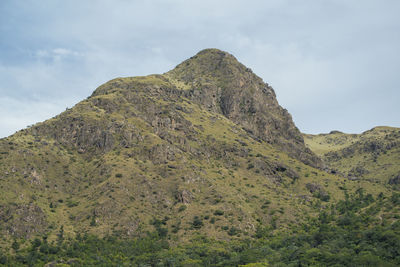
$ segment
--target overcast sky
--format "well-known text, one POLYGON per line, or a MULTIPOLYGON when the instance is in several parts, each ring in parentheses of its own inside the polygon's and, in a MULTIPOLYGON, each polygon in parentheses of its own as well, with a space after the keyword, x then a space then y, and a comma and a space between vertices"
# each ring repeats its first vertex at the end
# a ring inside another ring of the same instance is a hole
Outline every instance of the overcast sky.
POLYGON ((166 72, 185 59, 205 48, 218 48, 229 52, 275 88, 280 105, 288 109, 300 130, 307 133, 317 133, 335 130, 358 133, 379 125, 400 126, 400 1, 396 0, 244 0, 203 0, 199 1, 177 0, 142 1, 114 0, 93 1, 71 0, 0 0, 0 137, 5 137, 27 126, 52 117, 90 95, 96 87, 115 77, 135 76, 166 72))

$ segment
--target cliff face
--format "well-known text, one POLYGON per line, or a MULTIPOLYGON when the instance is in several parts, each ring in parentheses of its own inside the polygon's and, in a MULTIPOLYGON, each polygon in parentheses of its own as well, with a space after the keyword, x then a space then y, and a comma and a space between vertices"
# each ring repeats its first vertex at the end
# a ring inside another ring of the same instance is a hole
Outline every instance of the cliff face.
POLYGON ((334 177, 314 168, 323 166, 321 162, 304 144, 302 136, 294 124, 289 113, 278 104, 273 89, 228 53, 214 49, 207 49, 162 75, 114 79, 96 89, 92 96, 53 118, 0 140, 0 207, 1 233, 8 235, 30 236, 56 231, 63 224, 65 232, 87 231, 99 234, 114 234, 138 235, 150 229, 160 230, 158 222, 171 234, 184 239, 197 231, 218 238, 227 238, 226 225, 236 228, 233 232, 242 237, 254 233, 257 225, 272 222, 285 224, 301 219, 301 212, 307 212, 313 208, 306 203, 315 196, 306 185, 311 183, 322 190, 320 177, 324 176, 324 192, 328 195, 335 190, 334 177), (201 228, 192 228, 194 218, 205 221, 201 228), (281 215, 277 218, 267 209, 280 210, 281 215), (37 223, 35 229, 29 226, 37 223), (12 212, 19 216, 9 216, 12 212))
POLYGON ((315 167, 322 167, 322 162, 315 154, 305 147, 303 137, 294 123, 290 114, 278 104, 274 90, 251 70, 239 62, 231 54, 215 49, 206 49, 182 63, 166 75, 183 83, 189 88, 183 95, 211 111, 222 114, 229 119, 240 125, 251 135, 275 145, 293 157, 315 167))

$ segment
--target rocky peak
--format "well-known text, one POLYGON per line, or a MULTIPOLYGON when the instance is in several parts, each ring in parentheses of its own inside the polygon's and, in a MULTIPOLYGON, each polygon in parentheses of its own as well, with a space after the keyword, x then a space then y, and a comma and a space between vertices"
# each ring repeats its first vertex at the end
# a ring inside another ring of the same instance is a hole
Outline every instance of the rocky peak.
POLYGON ((306 163, 316 167, 322 167, 322 161, 305 147, 303 137, 293 122, 290 114, 278 104, 273 88, 266 83, 249 69, 238 61, 232 54, 216 49, 205 49, 182 63, 165 75, 173 80, 177 80, 185 84, 189 90, 185 90, 184 96, 206 107, 208 110, 222 114, 236 123, 241 125, 249 133, 255 137, 276 145, 294 157, 299 159, 306 163))
POLYGON ((204 49, 194 56, 184 61, 166 75, 182 81, 187 84, 197 87, 196 89, 212 90, 214 86, 218 88, 222 91, 227 91, 232 94, 232 90, 239 91, 243 91, 243 93, 252 93, 247 91, 250 89, 250 91, 261 91, 270 96, 270 102, 276 102, 273 104, 277 104, 274 91, 268 84, 264 83, 262 79, 253 73, 251 69, 242 64, 232 55, 226 52, 216 49, 204 49))
POLYGON ((240 75, 244 75, 247 73, 252 74, 251 70, 242 64, 232 55, 226 52, 216 49, 206 49, 201 51, 194 56, 184 61, 171 71, 168 73, 170 73, 184 81, 191 82, 203 79, 212 78, 215 80, 225 80, 237 78, 240 75))

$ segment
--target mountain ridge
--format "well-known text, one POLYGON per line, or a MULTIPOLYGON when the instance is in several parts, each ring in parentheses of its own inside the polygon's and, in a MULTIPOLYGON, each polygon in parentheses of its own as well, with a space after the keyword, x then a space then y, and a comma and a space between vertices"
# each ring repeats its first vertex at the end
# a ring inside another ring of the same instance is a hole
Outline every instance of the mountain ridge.
POLYGON ((326 164, 334 171, 355 180, 362 179, 366 179, 377 180, 386 184, 390 183, 396 186, 400 183, 400 169, 397 162, 400 157, 400 142, 398 141, 400 136, 400 128, 385 126, 377 126, 358 134, 348 134, 337 131, 332 131, 328 134, 317 134, 319 135, 304 134, 306 145, 323 159, 326 164))

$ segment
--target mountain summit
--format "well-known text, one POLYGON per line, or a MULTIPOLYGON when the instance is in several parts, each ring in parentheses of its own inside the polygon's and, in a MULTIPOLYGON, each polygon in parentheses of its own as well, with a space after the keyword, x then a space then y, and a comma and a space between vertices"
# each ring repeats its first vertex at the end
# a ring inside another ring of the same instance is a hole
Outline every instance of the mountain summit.
POLYGON ((149 76, 136 79, 131 78, 114 80, 102 86, 95 91, 94 95, 100 95, 108 92, 116 86, 121 86, 127 89, 127 94, 133 89, 138 90, 136 84, 139 80, 144 87, 144 93, 156 84, 161 85, 157 93, 167 97, 184 97, 208 110, 222 115, 239 125, 250 135, 254 138, 262 140, 274 145, 287 152, 291 156, 311 166, 321 168, 323 164, 319 158, 305 146, 302 135, 294 123, 290 114, 278 104, 274 90, 251 70, 239 62, 232 54, 216 49, 205 49, 180 64, 172 70, 162 75, 149 76))
POLYGON ((184 95, 193 101, 202 105, 211 111, 219 113, 243 127, 249 134, 275 145, 304 162, 315 167, 321 167, 322 163, 312 152, 305 147, 303 138, 300 132, 293 122, 290 114, 278 104, 274 90, 251 70, 239 62, 235 57, 228 53, 217 49, 206 49, 201 51, 196 55, 180 64, 166 75, 182 82, 190 87, 189 92, 184 95))

